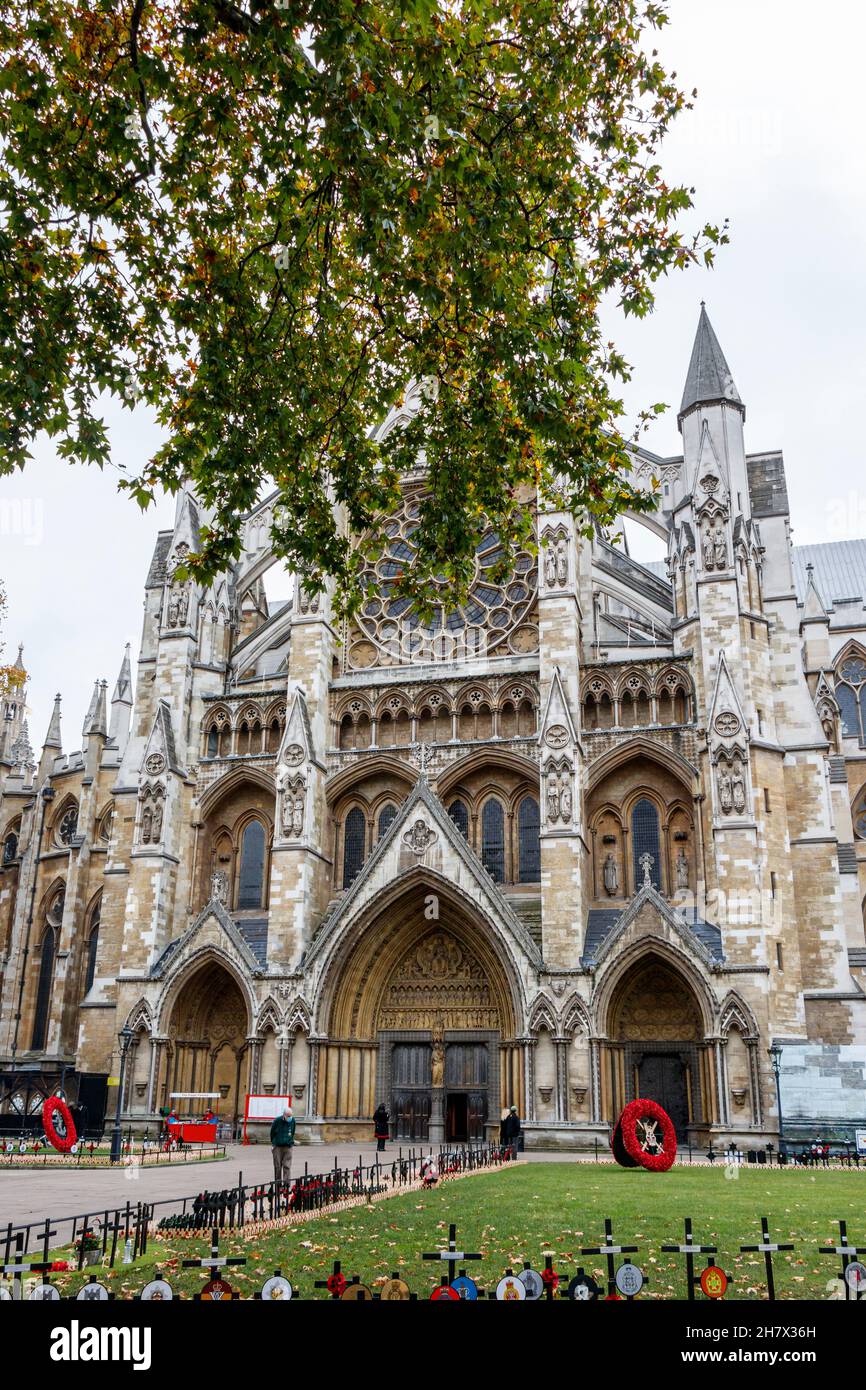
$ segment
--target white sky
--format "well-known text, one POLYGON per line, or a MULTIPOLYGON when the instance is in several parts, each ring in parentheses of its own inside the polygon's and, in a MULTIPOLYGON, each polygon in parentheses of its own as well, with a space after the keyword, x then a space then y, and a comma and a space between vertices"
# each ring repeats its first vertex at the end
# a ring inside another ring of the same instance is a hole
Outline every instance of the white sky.
MULTIPOLYGON (((866 278, 862 272, 866 214, 866 156, 862 133, 862 58, 866 48, 866 5, 860 0, 838 0, 818 11, 804 0, 671 0, 671 24, 658 41, 662 59, 686 88, 699 87, 697 107, 677 121, 661 158, 668 180, 694 184, 700 221, 731 219, 731 245, 721 251, 714 272, 691 270, 659 285, 656 313, 641 323, 609 313, 606 326, 636 370, 625 400, 630 411, 660 400, 673 407, 644 440, 662 455, 680 452, 676 416, 702 297, 747 408, 747 449, 784 448, 795 537, 799 544, 866 535, 866 493, 863 489, 862 405, 866 383, 866 278)), ((117 471, 74 470, 59 461, 47 441, 26 473, 0 480, 0 570, 10 602, 4 635, 9 659, 22 639, 31 680, 31 738, 38 755, 55 691, 62 691, 64 750, 80 746, 80 730, 95 678, 114 683, 126 641, 138 648, 144 582, 157 528, 172 525, 173 501, 145 514, 116 490, 117 471)), ((159 436, 143 409, 131 413, 112 407, 108 413, 115 459, 135 473, 155 448, 159 436)), ((644 558, 655 556, 655 546, 647 536, 644 558)))

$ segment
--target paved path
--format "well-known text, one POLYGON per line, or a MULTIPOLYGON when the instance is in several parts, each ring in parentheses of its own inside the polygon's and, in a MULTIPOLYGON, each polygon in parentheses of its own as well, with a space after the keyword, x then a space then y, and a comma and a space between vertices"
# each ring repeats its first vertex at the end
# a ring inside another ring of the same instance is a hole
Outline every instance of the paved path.
MULTIPOLYGON (((81 1170, 0 1170, 0 1233, 10 1221, 17 1225, 41 1221, 48 1215, 55 1221, 67 1216, 91 1214, 144 1200, 167 1204, 157 1208, 156 1218, 182 1206, 183 1197, 192 1197, 203 1188, 218 1189, 236 1185, 241 1171, 245 1183, 271 1180, 273 1171, 270 1147, 263 1145, 228 1145, 226 1159, 206 1163, 138 1168, 136 1178, 128 1168, 81 1170)), ((360 1157, 366 1166, 375 1156, 375 1143, 326 1145, 299 1145, 295 1147, 293 1175, 303 1174, 305 1163, 310 1173, 321 1173, 335 1166, 354 1166, 360 1157)), ((534 1161, 575 1161, 576 1153, 532 1152, 521 1156, 534 1161)), ((388 1143, 383 1161, 389 1165, 400 1151, 400 1144, 388 1143)))

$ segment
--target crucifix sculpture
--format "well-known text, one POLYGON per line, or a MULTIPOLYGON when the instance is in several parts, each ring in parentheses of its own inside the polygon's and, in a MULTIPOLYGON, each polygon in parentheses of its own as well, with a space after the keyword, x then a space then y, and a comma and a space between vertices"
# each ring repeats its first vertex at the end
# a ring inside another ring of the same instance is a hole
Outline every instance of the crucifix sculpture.
POLYGON ((647 887, 652 886, 651 870, 654 864, 654 857, 647 852, 640 856, 639 863, 643 871, 643 878, 642 887, 647 887))

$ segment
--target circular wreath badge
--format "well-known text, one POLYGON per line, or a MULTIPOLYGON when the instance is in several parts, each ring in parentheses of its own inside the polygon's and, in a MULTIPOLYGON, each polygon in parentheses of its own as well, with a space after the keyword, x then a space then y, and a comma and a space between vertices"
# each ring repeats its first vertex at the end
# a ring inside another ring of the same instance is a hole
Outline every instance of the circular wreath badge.
POLYGON ((57 1096, 51 1096, 45 1100, 42 1112, 42 1120, 44 1132, 48 1141, 58 1152, 69 1153, 78 1140, 71 1111, 64 1100, 57 1096))
POLYGON ((638 1099, 626 1106, 618 1119, 611 1145, 614 1157, 621 1166, 628 1167, 640 1166, 655 1172, 667 1171, 673 1164, 677 1151, 675 1131, 669 1116, 661 1106, 649 1099, 638 1099))

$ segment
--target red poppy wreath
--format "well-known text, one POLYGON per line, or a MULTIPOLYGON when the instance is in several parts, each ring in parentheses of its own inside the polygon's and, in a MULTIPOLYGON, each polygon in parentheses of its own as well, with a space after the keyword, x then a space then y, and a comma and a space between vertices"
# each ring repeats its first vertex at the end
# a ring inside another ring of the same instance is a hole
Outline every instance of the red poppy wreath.
POLYGON ((76 1129, 71 1112, 65 1101, 56 1095, 45 1099, 42 1112, 42 1119, 44 1132, 50 1144, 60 1153, 69 1153, 77 1141, 76 1129), (57 1121, 58 1117, 62 1125, 58 1128, 57 1121))
POLYGON ((676 1156, 676 1138, 673 1124, 664 1109, 655 1102, 648 1099, 638 1099, 626 1106, 619 1117, 611 1143, 613 1154, 617 1162, 624 1167, 642 1166, 650 1171, 663 1172, 671 1168, 676 1156))

